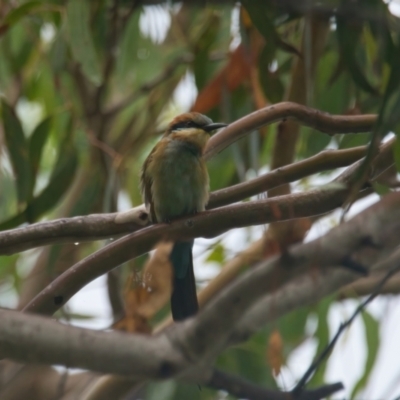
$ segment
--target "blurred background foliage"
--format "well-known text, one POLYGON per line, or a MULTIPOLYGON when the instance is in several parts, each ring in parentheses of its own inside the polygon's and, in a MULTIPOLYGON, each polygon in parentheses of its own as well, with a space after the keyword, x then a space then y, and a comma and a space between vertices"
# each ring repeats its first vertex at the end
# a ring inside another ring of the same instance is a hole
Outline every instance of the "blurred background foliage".
MULTIPOLYGON (((0 90, 1 94, 0 153, 0 229, 11 229, 23 224, 56 218, 120 210, 141 204, 138 181, 141 164, 171 118, 189 109, 205 113, 217 121, 229 122, 270 104, 290 99, 335 114, 382 113, 387 106, 392 113, 398 111, 400 21, 381 0, 303 2, 274 0, 211 3, 205 7, 172 2, 147 6, 138 1, 45 0, 41 1, 3 0, 0 4, 0 90)), ((335 300, 333 296, 312 307, 301 309, 280 319, 245 343, 226 351, 218 360, 218 366, 270 387, 278 386, 271 370, 277 373, 293 351, 311 336, 306 321, 314 320, 316 328, 312 333, 319 352, 329 339, 328 312, 335 300)), ((103 244, 89 243, 78 246, 60 245, 0 258, 0 287, 3 306, 21 307, 58 274, 103 244)), ((231 146, 209 162, 212 190, 228 186, 267 171, 273 157, 279 157, 275 143, 277 124, 253 133, 231 146)), ((328 148, 348 148, 370 143, 372 134, 326 136, 302 126, 299 138, 294 140, 296 161, 328 148)), ((168 382, 147 385, 145 399, 205 399, 226 398, 208 389, 168 382)), ((353 390, 352 399, 363 388, 374 366, 379 345, 379 322, 366 312, 363 317, 367 346, 367 357, 363 374, 353 390)), ((116 293, 122 293, 126 277, 145 262, 143 256, 108 277, 108 286, 115 319, 120 316, 124 306, 116 293)), ((204 262, 221 267, 230 256, 221 239, 204 262)), ((324 367, 313 377, 312 385, 324 383, 324 367)), ((86 318, 82 315, 69 315, 66 308, 60 315, 64 318, 86 318)), ((250 233, 245 237, 248 245, 253 238, 250 233)))

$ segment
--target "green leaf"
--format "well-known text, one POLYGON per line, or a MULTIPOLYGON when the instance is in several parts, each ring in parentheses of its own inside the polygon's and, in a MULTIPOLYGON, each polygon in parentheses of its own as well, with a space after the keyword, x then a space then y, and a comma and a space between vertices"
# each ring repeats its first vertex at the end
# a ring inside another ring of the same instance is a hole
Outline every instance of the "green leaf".
POLYGON ((50 56, 50 62, 54 73, 62 72, 64 69, 67 62, 67 45, 64 36, 59 32, 56 37, 52 45, 50 56))
POLYGON ((28 201, 31 194, 32 184, 32 176, 31 165, 29 159, 29 155, 28 142, 24 135, 21 124, 13 109, 4 101, 2 101, 2 114, 5 138, 13 169, 15 174, 18 199, 19 206, 25 203, 28 201))
POLYGON ((35 221, 46 212, 55 206, 68 189, 74 177, 78 161, 78 160, 75 148, 70 143, 60 147, 59 157, 53 170, 48 184, 42 192, 36 197, 32 201, 28 206, 26 211, 27 215, 27 219, 30 223, 35 221))
POLYGON ((280 78, 279 70, 274 72, 269 71, 269 64, 273 61, 275 54, 276 48, 273 43, 267 43, 264 47, 259 57, 259 72, 260 70, 259 78, 261 86, 265 95, 272 103, 276 103, 282 101, 284 92, 284 87, 280 78))
POLYGON ((339 148, 342 149, 350 148, 365 145, 370 141, 370 137, 371 137, 370 133, 361 133, 357 134, 350 134, 342 135, 342 139, 341 137, 340 142, 339 148))
POLYGON ((369 93, 374 95, 378 94, 377 90, 370 84, 360 66, 356 57, 357 56, 358 44, 362 29, 362 25, 358 25, 352 21, 350 23, 348 18, 339 16, 336 18, 337 22, 337 37, 342 59, 350 73, 354 81, 360 88, 369 93))
POLYGON ((367 357, 363 374, 353 389, 351 395, 351 399, 354 399, 357 394, 360 390, 364 388, 367 383, 375 363, 379 348, 380 344, 380 340, 379 325, 378 321, 371 316, 368 312, 364 311, 361 313, 364 324, 366 340, 367 357))
MULTIPOLYGON (((325 349, 329 342, 329 335, 328 314, 330 307, 332 303, 332 297, 325 299, 319 303, 317 307, 318 325, 315 335, 315 337, 318 341, 318 345, 315 357, 317 357, 325 349)), ((323 384, 327 361, 327 358, 319 367, 311 379, 309 385, 314 387, 323 384)))
POLYGON ((5 32, 8 28, 15 24, 21 19, 34 9, 44 4, 40 1, 28 1, 20 6, 16 8, 15 8, 7 14, 3 21, 3 23, 0 27, 0 34, 5 32))
MULTIPOLYGON (((78 159, 76 150, 71 141, 71 133, 69 128, 66 133, 65 137, 61 140, 58 151, 58 157, 54 166, 48 183, 41 193, 34 197, 27 205, 23 211, 5 221, 0 224, 0 230, 10 229, 25 222, 35 222, 45 213, 54 207, 59 201, 68 189, 74 177, 78 163, 78 159)), ((36 143, 39 148, 39 136, 44 136, 43 133, 37 133, 36 143)), ((44 130, 42 125, 40 130, 44 130)))
POLYGON ((48 117, 41 122, 35 129, 32 134, 29 141, 29 157, 32 170, 32 185, 31 192, 33 192, 34 186, 36 181, 36 177, 40 162, 43 148, 46 142, 50 132, 51 124, 51 117, 48 117))
POLYGON ((387 185, 383 185, 377 182, 373 182, 372 186, 373 186, 374 191, 380 196, 384 196, 389 193, 391 192, 389 187, 387 185))
POLYGON ((224 262, 225 258, 225 250, 224 246, 220 243, 218 243, 214 248, 207 258, 206 261, 207 262, 212 262, 214 261, 221 264, 224 262))
POLYGON ((320 132, 315 131, 315 129, 302 126, 300 132, 301 130, 301 138, 300 142, 301 144, 299 153, 305 158, 315 154, 325 149, 331 141, 331 137, 327 135, 321 135, 320 132))
POLYGON ((69 40, 73 56, 77 62, 81 64, 83 71, 89 80, 96 85, 100 85, 102 81, 102 76, 99 62, 94 45, 89 26, 90 14, 89 2, 85 0, 69 0, 67 7, 67 23, 69 34, 69 40))
POLYGON ((177 382, 173 380, 168 380, 160 382, 152 382, 147 385, 146 390, 146 400, 167 400, 175 398, 175 394, 177 386, 177 382))
POLYGON ((278 321, 278 329, 282 337, 285 344, 285 348, 289 347, 292 349, 299 345, 303 341, 305 337, 305 326, 308 318, 311 313, 309 307, 302 307, 282 317, 278 321))
POLYGON ((117 73, 119 79, 123 81, 126 77, 128 73, 132 73, 135 71, 139 42, 140 36, 139 21, 141 13, 139 8, 132 15, 129 20, 125 29, 122 37, 119 57, 117 59, 117 65, 116 69, 117 73))
POLYGON ((192 34, 194 41, 192 44, 193 50, 193 54, 195 54, 195 58, 193 62, 193 70, 197 88, 201 90, 210 78, 212 71, 213 64, 209 62, 209 54, 213 47, 217 38, 221 22, 220 16, 213 11, 207 10, 200 20, 200 21, 194 26, 201 29, 195 29, 195 34, 192 34))
POLYGON ((397 139, 394 145, 394 158, 397 171, 400 172, 400 135, 397 131, 396 133, 397 139))
POLYGON ((268 2, 261 2, 249 0, 242 0, 242 4, 248 13, 254 25, 263 36, 264 36, 268 43, 272 40, 275 44, 278 47, 282 50, 290 53, 295 54, 301 57, 301 52, 292 45, 288 43, 281 39, 275 28, 272 16, 271 9, 271 4, 268 2))

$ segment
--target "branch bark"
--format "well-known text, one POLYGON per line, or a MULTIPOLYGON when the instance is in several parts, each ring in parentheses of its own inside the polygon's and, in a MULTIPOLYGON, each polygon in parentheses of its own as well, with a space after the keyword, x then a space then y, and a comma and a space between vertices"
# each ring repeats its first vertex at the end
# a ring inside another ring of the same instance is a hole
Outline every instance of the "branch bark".
MULTIPOLYGON (((0 310, 1 323, 0 330, 0 352, 2 356, 25 362, 39 362, 84 368, 107 373, 115 373, 141 379, 159 379, 176 378, 192 382, 209 382, 211 376, 209 367, 217 355, 234 340, 245 340, 244 328, 254 327, 254 320, 248 318, 256 307, 265 302, 263 298, 266 291, 275 291, 278 295, 281 288, 296 277, 309 275, 314 270, 313 279, 321 273, 356 262, 366 268, 386 267, 392 262, 398 263, 399 255, 392 252, 400 243, 400 193, 394 193, 386 197, 351 220, 331 230, 328 234, 314 241, 292 247, 285 254, 265 261, 243 275, 233 284, 222 292, 195 317, 174 325, 155 336, 131 335, 118 332, 98 332, 64 325, 46 318, 7 310, 0 310), (238 336, 240 325, 242 334, 238 336)), ((280 310, 279 301, 286 301, 277 295, 270 296, 270 307, 280 310)), ((270 309, 265 309, 270 319, 274 314, 270 309)), ((302 302, 296 301, 297 308, 302 302)), ((348 276, 355 276, 347 271, 348 276)))
POLYGON ((243 137, 249 132, 281 120, 296 120, 300 122, 304 125, 318 130, 331 136, 338 133, 358 133, 371 131, 378 116, 370 114, 352 116, 348 115, 338 115, 334 116, 328 113, 292 102, 281 102, 256 111, 234 122, 213 136, 208 142, 204 156, 208 159, 214 156, 231 144, 243 137))
MULTIPOLYGON (((25 227, 0 232, 0 254, 11 254, 41 246, 59 243, 77 243, 84 241, 97 240, 134 232, 142 228, 149 223, 147 213, 142 205, 126 212, 118 213, 109 213, 95 214, 70 218, 65 218, 33 224, 25 227)), ((212 209, 239 201, 283 184, 295 181, 315 173, 346 166, 359 159, 365 154, 366 147, 362 146, 351 149, 339 150, 327 150, 305 160, 272 171, 252 180, 213 192, 210 196, 210 200, 207 209, 212 209)))
MULTIPOLYGON (((78 291, 89 282, 127 261, 149 251, 160 241, 164 239, 170 240, 187 239, 198 237, 212 237, 234 228, 318 215, 331 211, 340 206, 347 198, 349 191, 349 184, 361 160, 347 169, 341 176, 334 181, 334 185, 324 187, 305 193, 297 193, 264 200, 232 205, 201 213, 193 217, 188 217, 176 220, 170 224, 159 224, 148 227, 124 237, 106 246, 77 263, 57 278, 34 298, 24 309, 26 311, 46 314, 50 315, 62 306, 78 291)), ((373 174, 377 175, 392 165, 393 161, 390 157, 392 142, 388 142, 382 148, 379 154, 374 161, 373 174)))

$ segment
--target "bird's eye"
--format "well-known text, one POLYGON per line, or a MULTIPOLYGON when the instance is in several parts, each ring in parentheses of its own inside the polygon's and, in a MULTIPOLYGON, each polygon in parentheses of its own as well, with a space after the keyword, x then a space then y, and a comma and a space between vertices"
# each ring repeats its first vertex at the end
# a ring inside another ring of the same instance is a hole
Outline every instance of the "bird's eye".
POLYGON ((193 121, 183 121, 175 124, 171 127, 171 130, 177 130, 189 128, 199 128, 199 125, 197 124, 193 121))

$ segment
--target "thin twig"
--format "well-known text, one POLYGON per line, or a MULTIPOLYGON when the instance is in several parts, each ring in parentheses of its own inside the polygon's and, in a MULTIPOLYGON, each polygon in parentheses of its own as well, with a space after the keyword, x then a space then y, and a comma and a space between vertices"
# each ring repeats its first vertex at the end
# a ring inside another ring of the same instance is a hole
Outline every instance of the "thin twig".
POLYGON ((344 388, 341 382, 323 386, 309 391, 304 391, 298 394, 295 394, 291 392, 283 392, 276 390, 268 389, 252 383, 245 379, 239 376, 222 371, 218 369, 214 369, 213 373, 210 380, 206 386, 219 390, 223 390, 236 397, 241 398, 245 398, 251 400, 320 400, 344 388))
POLYGON ((165 82, 166 79, 173 75, 173 74, 178 67, 183 64, 186 64, 192 61, 192 56, 186 54, 186 55, 181 56, 176 59, 168 65, 164 69, 157 77, 139 87, 136 91, 126 98, 119 103, 111 107, 105 111, 105 115, 109 118, 111 118, 138 99, 144 94, 148 93, 160 84, 165 82))
POLYGON ((330 342, 321 353, 313 362, 304 374, 297 384, 293 390, 293 393, 299 393, 312 375, 331 352, 342 333, 347 327, 349 327, 354 320, 365 308, 373 299, 379 295, 381 290, 388 280, 395 274, 400 270, 400 265, 396 265, 385 274, 385 275, 376 286, 374 290, 356 309, 352 315, 348 320, 341 324, 338 330, 335 335, 330 342))

